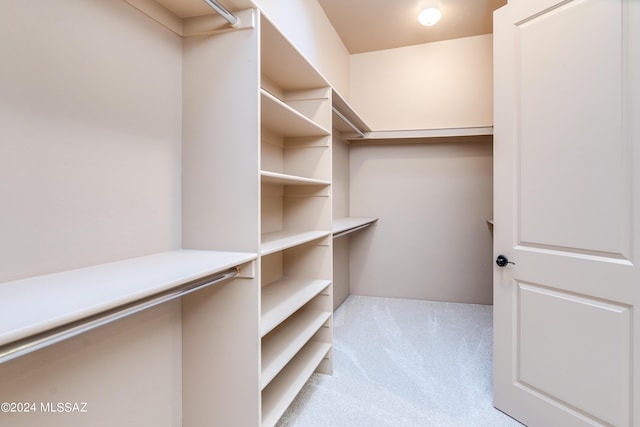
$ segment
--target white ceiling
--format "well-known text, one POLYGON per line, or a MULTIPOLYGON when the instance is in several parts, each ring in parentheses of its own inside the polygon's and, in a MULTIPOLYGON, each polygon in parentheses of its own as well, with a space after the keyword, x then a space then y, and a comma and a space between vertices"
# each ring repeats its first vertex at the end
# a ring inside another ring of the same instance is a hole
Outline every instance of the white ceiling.
POLYGON ((492 33, 492 11, 507 3, 507 0, 317 0, 351 54, 359 53, 471 36, 492 33), (435 2, 439 3, 442 14, 441 20, 434 27, 424 27, 417 22, 417 13, 426 6, 435 2))

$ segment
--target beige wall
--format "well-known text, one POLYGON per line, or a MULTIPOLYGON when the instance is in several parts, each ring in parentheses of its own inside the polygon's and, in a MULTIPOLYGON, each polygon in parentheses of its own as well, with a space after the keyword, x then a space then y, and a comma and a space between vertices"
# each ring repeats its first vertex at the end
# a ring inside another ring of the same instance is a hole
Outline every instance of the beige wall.
POLYGON ((349 53, 327 18, 317 1, 281 0, 255 0, 258 5, 275 25, 319 71, 339 93, 346 97, 349 91, 349 53))
POLYGON ((352 55, 350 61, 350 102, 353 107, 374 131, 483 126, 492 126, 492 35, 480 36, 352 55))
MULTIPOLYGON (((52 3, 33 0, 6 0, 0 7, 0 123, 0 281, 20 278, 178 248, 181 240, 181 39, 120 1, 60 0, 52 3)), ((0 414, 0 424, 16 426, 100 426, 131 425, 180 426, 181 412, 181 304, 170 303, 0 366, 0 401, 33 402, 52 402, 87 402, 87 414, 0 414)))
POLYGON ((1 201, 0 240, 0 282, 167 250, 180 247, 181 213, 181 40, 124 3, 118 2, 65 0, 52 4, 48 2, 10 0, 2 3, 0 49, 0 115, 1 119, 0 192, 1 201))
POLYGON ((492 219, 492 144, 488 142, 464 142, 459 143, 370 146, 351 146, 351 216, 376 216, 380 218, 375 226, 354 236, 350 241, 351 271, 351 294, 456 302, 492 304, 492 236, 485 220, 492 219))
MULTIPOLYGON (((492 303, 492 237, 485 221, 492 217, 492 146, 491 142, 402 145, 390 140, 388 145, 366 146, 351 146, 351 179, 350 207, 352 216, 377 216, 381 220, 370 230, 359 234, 350 240, 350 285, 352 294, 486 304, 492 303)), ((351 104, 373 130, 401 130, 485 126, 492 126, 492 35, 479 36, 355 55, 351 55, 351 104)))

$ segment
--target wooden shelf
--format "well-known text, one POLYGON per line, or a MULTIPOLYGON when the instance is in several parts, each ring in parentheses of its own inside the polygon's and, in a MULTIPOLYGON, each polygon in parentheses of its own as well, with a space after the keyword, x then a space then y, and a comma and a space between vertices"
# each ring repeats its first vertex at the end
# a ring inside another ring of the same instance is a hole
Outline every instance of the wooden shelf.
POLYGON ((356 217, 346 217, 344 218, 338 218, 333 220, 333 225, 332 229, 334 238, 342 236, 369 226, 378 220, 378 218, 356 217))
POLYGON ((184 250, 177 250, 142 257, 8 282, 0 284, 0 345, 6 344, 145 298, 189 282, 256 259, 257 254, 227 252, 184 250))
POLYGON ((286 185, 330 185, 331 181, 321 180, 291 175, 273 172, 261 171, 262 182, 269 183, 281 184, 286 185))
POLYGON ((331 233, 327 231, 314 231, 300 232, 278 231, 280 232, 267 233, 262 235, 262 240, 260 254, 265 255, 313 241, 330 235, 331 233))
POLYGON ((269 93, 261 89, 261 99, 262 123, 264 127, 285 137, 316 136, 329 136, 330 132, 269 93))
POLYGON ((291 315, 320 293, 331 284, 331 280, 283 278, 262 288, 262 294, 260 332, 263 337, 291 315))
POLYGON ((264 389, 271 381, 313 336, 331 316, 331 312, 326 312, 308 309, 303 309, 297 312, 262 339, 262 362, 261 389, 264 389))
POLYGON ((331 348, 331 344, 327 343, 309 342, 275 379, 268 386, 263 392, 262 405, 262 427, 273 427, 296 396, 314 371, 331 348))

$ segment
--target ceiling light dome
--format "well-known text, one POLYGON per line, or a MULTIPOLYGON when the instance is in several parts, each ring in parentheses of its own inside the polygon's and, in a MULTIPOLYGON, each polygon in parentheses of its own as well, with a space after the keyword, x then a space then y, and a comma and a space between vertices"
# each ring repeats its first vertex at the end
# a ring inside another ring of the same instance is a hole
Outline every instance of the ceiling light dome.
POLYGON ((439 9, 434 7, 430 7, 425 9, 420 12, 418 16, 418 20, 422 25, 426 26, 430 26, 434 25, 438 22, 441 17, 441 13, 439 9))

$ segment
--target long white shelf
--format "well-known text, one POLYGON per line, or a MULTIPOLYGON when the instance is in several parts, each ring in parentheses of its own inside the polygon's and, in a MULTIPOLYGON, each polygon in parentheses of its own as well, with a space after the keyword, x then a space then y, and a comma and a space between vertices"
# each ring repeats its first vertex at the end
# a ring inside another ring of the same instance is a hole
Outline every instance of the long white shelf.
POLYGON ((329 185, 332 183, 329 181, 316 179, 285 174, 274 172, 265 171, 261 171, 262 182, 269 183, 281 184, 286 185, 329 185))
POLYGON ((308 309, 301 309, 263 338, 262 343, 262 363, 261 388, 264 389, 271 381, 313 336, 331 316, 331 312, 326 312, 308 309))
POLYGON ((306 243, 310 242, 317 239, 329 236, 332 232, 324 231, 310 231, 302 232, 280 231, 278 232, 266 233, 262 235, 260 254, 265 255, 306 243))
POLYGON ((262 338, 263 337, 320 293, 331 284, 331 280, 322 280, 285 278, 269 284, 262 288, 261 315, 260 330, 262 338))
POLYGON ((377 131, 365 132, 365 138, 353 136, 345 136, 350 143, 386 144, 395 143, 432 143, 456 141, 480 141, 491 140, 493 133, 493 126, 481 126, 479 127, 469 127, 409 130, 377 131))
POLYGON ((325 356, 331 348, 331 344, 327 343, 309 342, 274 380, 270 384, 263 392, 262 407, 262 427, 273 427, 299 392, 325 356))
POLYGON ((146 298, 198 279, 211 275, 256 259, 258 254, 226 252, 186 250, 176 250, 68 271, 1 283, 0 288, 0 345, 11 343, 97 314, 127 304, 146 298))
POLYGON ((332 228, 333 236, 334 238, 342 236, 361 229, 367 227, 371 225, 378 220, 378 218, 358 217, 345 217, 343 218, 339 218, 333 219, 332 228))
POLYGON ((325 136, 330 135, 330 132, 269 93, 262 89, 260 89, 261 101, 262 122, 263 126, 285 137, 308 136, 325 136))

